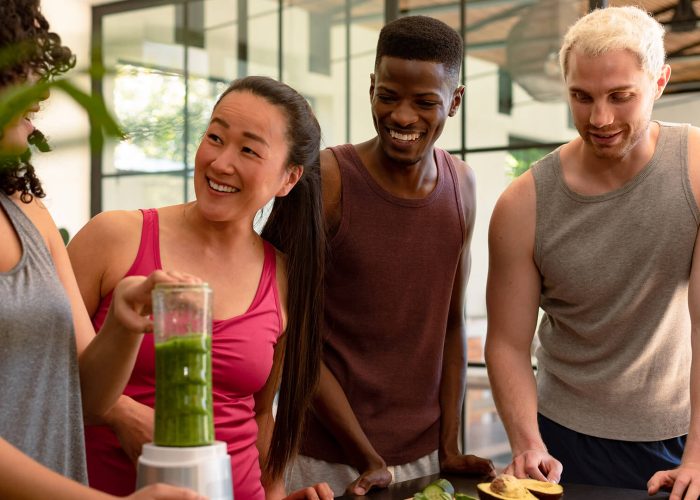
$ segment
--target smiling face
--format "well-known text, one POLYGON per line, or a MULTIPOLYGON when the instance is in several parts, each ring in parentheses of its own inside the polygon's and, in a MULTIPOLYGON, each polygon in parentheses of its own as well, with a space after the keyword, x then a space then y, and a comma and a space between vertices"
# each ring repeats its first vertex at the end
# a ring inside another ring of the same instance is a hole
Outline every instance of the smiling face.
POLYGON ((460 104, 463 89, 461 87, 453 91, 443 64, 433 62, 409 60, 399 58, 383 56, 371 78, 370 96, 374 124, 383 153, 393 162, 404 165, 413 165, 431 156, 433 146, 443 130, 447 118, 455 114, 460 104))
POLYGON ((568 70, 566 77, 570 105, 576 127, 588 151, 592 152, 597 158, 607 160, 622 160, 632 153, 652 146, 648 131, 654 101, 661 95, 671 72, 666 65, 658 78, 652 81, 640 65, 638 58, 632 52, 625 50, 613 50, 598 56, 588 56, 575 49, 570 54, 568 70))
POLYGON ((287 159, 289 150, 287 135, 287 118, 282 109, 249 92, 233 91, 223 97, 214 110, 209 125, 196 152, 194 182, 198 205, 203 215, 209 220, 220 221, 244 220, 251 223, 257 212, 275 196, 284 196, 291 190, 301 174, 301 167, 288 168, 287 159))

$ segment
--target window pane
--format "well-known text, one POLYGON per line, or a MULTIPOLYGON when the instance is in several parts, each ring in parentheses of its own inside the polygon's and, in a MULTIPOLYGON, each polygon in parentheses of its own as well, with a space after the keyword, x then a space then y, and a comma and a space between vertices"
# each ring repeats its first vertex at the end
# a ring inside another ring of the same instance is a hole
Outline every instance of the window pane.
POLYGON ((102 173, 110 175, 127 175, 123 178, 103 178, 102 210, 156 206, 181 202, 185 197, 184 178, 186 174, 184 126, 185 83, 184 78, 185 53, 182 46, 175 40, 179 37, 188 36, 182 25, 183 14, 172 5, 108 15, 104 18, 102 39, 104 64, 108 71, 102 82, 105 99, 121 123, 127 135, 125 140, 105 145, 102 154, 102 173), (133 172, 170 172, 164 176, 134 176, 133 172))
POLYGON ((159 207, 181 203, 184 195, 184 178, 182 173, 169 174, 132 175, 115 177, 106 177, 102 179, 103 199, 103 210, 128 209, 159 207))
POLYGON ((513 0, 506 2, 469 2, 465 4, 466 18, 466 56, 465 60, 467 120, 466 129, 467 149, 508 146, 510 136, 516 135, 528 141, 544 143, 563 143, 575 137, 576 131, 569 124, 563 85, 559 71, 557 55, 564 32, 588 8, 588 2, 579 0, 513 0), (508 80, 512 81, 512 88, 506 86, 508 80))

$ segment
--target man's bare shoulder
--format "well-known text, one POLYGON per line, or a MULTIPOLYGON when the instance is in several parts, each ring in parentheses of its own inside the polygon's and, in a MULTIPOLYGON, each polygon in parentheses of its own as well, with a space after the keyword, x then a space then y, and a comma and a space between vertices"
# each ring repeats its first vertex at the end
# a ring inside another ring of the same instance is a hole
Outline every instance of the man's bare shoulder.
POLYGON ((508 217, 512 216, 519 217, 523 217, 530 214, 534 217, 536 201, 536 195, 534 177, 530 169, 513 180, 500 195, 494 209, 494 213, 501 217, 508 217))

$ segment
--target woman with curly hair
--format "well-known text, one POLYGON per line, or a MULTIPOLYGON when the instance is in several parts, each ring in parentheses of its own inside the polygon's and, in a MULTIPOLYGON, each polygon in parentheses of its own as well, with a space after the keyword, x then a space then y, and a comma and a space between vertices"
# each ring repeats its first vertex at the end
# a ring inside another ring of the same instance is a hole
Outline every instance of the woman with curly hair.
MULTIPOLYGON (((34 103, 3 122, 0 133, 0 498, 105 499, 114 497, 87 487, 85 452, 83 434, 83 415, 102 414, 114 404, 128 378, 144 331, 150 329, 150 321, 140 313, 147 311, 151 290, 156 282, 195 281, 191 276, 175 272, 156 272, 147 277, 131 277, 117 284, 113 303, 100 334, 96 336, 83 302, 61 237, 49 213, 39 200, 45 195, 30 162, 29 145, 33 144, 45 151, 45 142, 31 122, 31 115, 39 110, 39 103, 34 103)), ((70 49, 61 45, 60 36, 51 32, 37 0, 1 0, 0 8, 0 98, 7 97, 14 87, 52 79, 71 68, 75 59, 70 49)), ((180 488, 159 485, 146 488, 132 495, 134 499, 195 499, 197 494, 180 488)), ((2 108, 5 114, 10 106, 2 108)))

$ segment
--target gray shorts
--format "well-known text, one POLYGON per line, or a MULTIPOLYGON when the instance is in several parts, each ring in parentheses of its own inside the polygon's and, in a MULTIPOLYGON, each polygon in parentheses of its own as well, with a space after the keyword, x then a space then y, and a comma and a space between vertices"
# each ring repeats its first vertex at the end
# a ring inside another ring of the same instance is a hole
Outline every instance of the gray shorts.
MULTIPOLYGON (((322 482, 327 482, 333 491, 335 496, 343 495, 348 485, 354 481, 359 476, 359 472, 349 465, 327 462, 299 454, 287 467, 285 474, 285 484, 287 492, 290 493, 305 487, 322 482)), ((387 467, 393 478, 392 482, 400 482, 428 475, 439 473, 439 465, 438 454, 437 450, 410 463, 387 467)))

